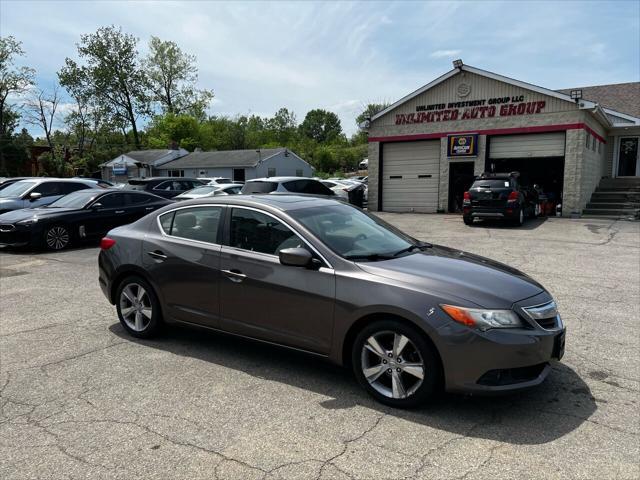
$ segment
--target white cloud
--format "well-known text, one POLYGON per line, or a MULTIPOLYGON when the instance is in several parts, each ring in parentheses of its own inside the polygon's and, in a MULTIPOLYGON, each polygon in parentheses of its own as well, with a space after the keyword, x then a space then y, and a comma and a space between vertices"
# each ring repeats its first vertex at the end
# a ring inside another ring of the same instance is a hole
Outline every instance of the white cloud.
POLYGON ((431 53, 429 57, 436 58, 448 58, 457 56, 461 54, 462 50, 457 49, 455 50, 437 50, 431 53))
POLYGON ((140 38, 140 51, 145 53, 150 35, 177 42, 184 51, 197 55, 200 87, 213 89, 216 97, 211 110, 214 114, 274 113, 282 106, 294 111, 300 121, 312 108, 325 108, 337 112, 348 135, 356 130, 354 118, 367 103, 393 102, 450 69, 450 61, 464 52, 465 63, 552 88, 577 85, 638 81, 639 61, 638 32, 638 11, 614 3, 604 9, 591 1, 574 7, 575 15, 558 17, 554 4, 520 2, 516 10, 509 3, 451 2, 402 3, 296 2, 121 2, 31 2, 3 2, 0 26, 3 35, 13 35, 23 41, 27 56, 25 63, 36 68, 40 84, 51 85, 66 56, 76 58, 76 45, 82 33, 91 33, 101 26, 115 24, 140 38), (473 18, 476 25, 494 25, 497 17, 510 28, 469 28, 462 34, 458 25, 466 18, 473 18), (590 18, 599 18, 599 28, 591 28, 590 18))

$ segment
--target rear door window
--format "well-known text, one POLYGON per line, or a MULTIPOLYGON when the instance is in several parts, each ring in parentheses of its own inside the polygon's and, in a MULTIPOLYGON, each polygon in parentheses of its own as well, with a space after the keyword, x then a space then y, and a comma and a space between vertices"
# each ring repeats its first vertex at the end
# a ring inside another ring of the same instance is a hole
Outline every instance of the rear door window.
POLYGON ((222 207, 205 206, 206 207, 198 207, 181 209, 173 212, 169 212, 160 216, 160 224, 163 231, 168 235, 193 240, 216 244, 218 243, 218 228, 222 211, 222 207))
POLYGON ((151 202, 155 198, 152 196, 147 194, 141 193, 126 193, 124 199, 125 197, 125 204, 130 206, 134 206, 146 204, 151 202))
POLYGON ((62 190, 63 194, 66 194, 74 192, 80 190, 84 189, 91 188, 90 186, 84 183, 78 182, 66 182, 62 183, 62 190))
POLYGON ((284 183, 285 188, 289 191, 295 193, 300 193, 320 195, 332 195, 333 193, 328 187, 324 185, 320 182, 315 180, 297 180, 284 183))

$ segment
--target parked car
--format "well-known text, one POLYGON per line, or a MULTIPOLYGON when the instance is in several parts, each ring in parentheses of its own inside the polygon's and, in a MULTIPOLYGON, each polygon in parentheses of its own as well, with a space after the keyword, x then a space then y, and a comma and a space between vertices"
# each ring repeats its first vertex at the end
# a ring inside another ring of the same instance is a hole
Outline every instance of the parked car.
POLYGON ((21 180, 13 183, 0 191, 0 214, 14 210, 25 208, 33 208, 47 205, 52 203, 65 195, 81 189, 95 188, 97 185, 95 181, 89 180, 71 179, 49 178, 40 177, 21 180))
POLYGON ((34 178, 38 179, 38 177, 0 177, 0 190, 2 190, 12 184, 22 180, 34 178))
POLYGON ((230 195, 239 194, 244 184, 231 184, 211 185, 206 185, 200 186, 174 197, 174 200, 187 200, 200 198, 211 197, 218 195, 230 195))
POLYGON ((337 196, 343 200, 356 205, 357 206, 362 207, 362 202, 368 200, 368 189, 366 185, 361 182, 348 179, 330 179, 328 180, 322 180, 321 183, 331 189, 337 196), (360 200, 360 204, 358 204, 358 197, 360 200))
POLYGON ((129 190, 146 191, 165 198, 172 198, 196 187, 204 185, 202 181, 196 179, 181 177, 151 177, 149 178, 136 178, 128 180, 128 184, 124 189, 129 190))
POLYGON ((361 170, 367 170, 368 168, 368 158, 365 158, 359 163, 358 168, 361 170))
POLYGON ((224 177, 198 177, 198 180, 202 182, 207 185, 216 185, 229 184, 234 183, 230 178, 224 177))
POLYGON ((114 189, 92 188, 70 193, 47 206, 17 210, 0 215, 0 246, 22 246, 27 245, 37 248, 43 247, 52 250, 59 250, 80 242, 100 239, 112 228, 133 222, 151 212, 172 202, 168 200, 146 192, 133 192, 114 189))
POLYGON ((99 258, 99 284, 107 299, 116 306, 121 325, 132 336, 146 338, 158 334, 165 323, 183 323, 226 332, 313 353, 338 364, 351 366, 360 384, 378 401, 396 407, 410 407, 422 404, 442 387, 451 392, 494 393, 518 390, 540 384, 551 370, 550 364, 563 357, 565 330, 552 296, 537 282, 515 269, 480 256, 419 241, 353 206, 328 198, 288 195, 235 196, 218 197, 213 205, 206 199, 166 207, 131 225, 114 229, 102 240, 99 258))
POLYGON ((518 180, 519 176, 518 171, 509 173, 484 173, 475 180, 469 190, 463 194, 463 220, 465 224, 471 225, 475 219, 496 219, 509 221, 520 226, 524 223, 526 217, 536 217, 539 213, 539 206, 535 189, 522 186, 518 180))
POLYGON ((334 196, 335 194, 331 189, 325 186, 318 180, 312 178, 296 177, 268 177, 249 180, 245 183, 241 191, 242 194, 277 194, 298 193, 315 195, 334 196))

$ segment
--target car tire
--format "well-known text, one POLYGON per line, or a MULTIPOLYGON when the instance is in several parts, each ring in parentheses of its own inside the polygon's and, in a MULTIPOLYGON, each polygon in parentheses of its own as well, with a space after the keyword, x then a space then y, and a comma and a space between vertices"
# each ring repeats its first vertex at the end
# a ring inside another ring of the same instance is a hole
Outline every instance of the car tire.
POLYGON ((514 225, 519 227, 523 225, 524 223, 524 208, 522 205, 519 209, 518 217, 514 220, 513 219, 513 223, 514 225))
POLYGON ((471 224, 472 226, 474 222, 472 217, 468 216, 463 216, 463 220, 464 224, 470 226, 471 224))
POLYGON ((427 337, 415 327, 394 319, 376 321, 364 327, 355 338, 352 349, 351 361, 353 370, 357 380, 368 393, 379 402, 397 408, 413 408, 424 404, 436 394, 440 387, 441 363, 435 348, 427 337))
POLYGON ((53 251, 60 251, 70 246, 72 242, 72 235, 70 230, 66 225, 60 224, 55 224, 45 228, 43 235, 43 244, 46 249, 53 251))
POLYGON ((149 283, 141 277, 135 276, 129 276, 122 280, 117 290, 115 299, 118 316, 122 325, 129 334, 135 337, 142 338, 150 338, 157 335, 161 330, 163 325, 160 305, 157 297, 153 289, 149 283))

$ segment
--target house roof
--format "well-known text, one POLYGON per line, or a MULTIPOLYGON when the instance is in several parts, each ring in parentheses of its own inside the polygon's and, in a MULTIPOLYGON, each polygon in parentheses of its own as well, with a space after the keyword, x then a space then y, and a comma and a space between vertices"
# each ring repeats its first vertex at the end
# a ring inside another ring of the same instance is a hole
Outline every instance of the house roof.
POLYGON ((150 165, 157 167, 160 165, 176 158, 182 157, 189 152, 181 148, 177 150, 169 149, 161 149, 139 150, 132 151, 122 154, 111 160, 100 165, 100 166, 105 167, 124 164, 129 165, 133 165, 136 163, 141 163, 150 165))
POLYGON ((557 90, 562 93, 569 94, 571 90, 582 89, 582 94, 584 99, 600 104, 603 107, 635 117, 640 119, 640 82, 630 82, 617 84, 588 86, 557 90))
POLYGON ((273 149, 260 149, 258 154, 256 149, 223 151, 193 152, 183 157, 164 164, 162 168, 211 168, 250 167, 255 166, 260 162, 277 154, 287 149, 281 147, 273 149))

